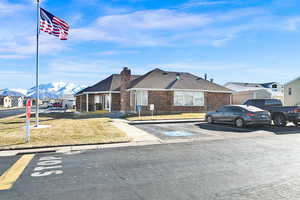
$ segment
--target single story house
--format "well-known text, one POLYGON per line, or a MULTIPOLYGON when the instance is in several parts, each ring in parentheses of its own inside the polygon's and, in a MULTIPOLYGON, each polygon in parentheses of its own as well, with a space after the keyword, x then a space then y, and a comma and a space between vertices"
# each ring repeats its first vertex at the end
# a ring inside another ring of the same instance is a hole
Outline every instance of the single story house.
POLYGON ((11 107, 15 107, 22 108, 24 105, 24 97, 20 96, 12 96, 11 99, 12 100, 11 103, 11 107))
POLYGON ((62 107, 68 109, 74 108, 75 104, 75 96, 74 98, 73 94, 69 93, 67 93, 63 95, 62 100, 62 107))
POLYGON ((234 92, 232 95, 232 104, 244 104, 247 100, 252 99, 268 99, 272 98, 272 94, 271 93, 264 89, 260 89, 256 90, 252 90, 244 91, 234 92))
POLYGON ((104 109, 110 111, 121 111, 125 113, 136 113, 138 108, 141 108, 141 112, 145 114, 151 113, 150 107, 154 108, 154 113, 170 113, 193 112, 204 112, 217 109, 223 105, 230 104, 232 91, 227 88, 189 73, 183 72, 175 72, 165 71, 157 68, 143 75, 131 75, 131 70, 125 67, 120 74, 114 74, 90 87, 86 88, 75 94, 76 100, 76 111, 92 111, 104 109))
POLYGON ((232 103, 235 104, 242 104, 249 99, 264 98, 271 98, 280 99, 283 103, 284 99, 284 87, 280 84, 276 82, 260 83, 251 83, 233 82, 229 82, 224 85, 224 86, 234 91, 232 97, 232 103))
POLYGON ((300 105, 300 77, 297 78, 289 82, 284 85, 284 101, 286 106, 291 106, 300 105))
POLYGON ((0 107, 4 108, 8 108, 12 107, 12 97, 10 96, 0 96, 0 107))

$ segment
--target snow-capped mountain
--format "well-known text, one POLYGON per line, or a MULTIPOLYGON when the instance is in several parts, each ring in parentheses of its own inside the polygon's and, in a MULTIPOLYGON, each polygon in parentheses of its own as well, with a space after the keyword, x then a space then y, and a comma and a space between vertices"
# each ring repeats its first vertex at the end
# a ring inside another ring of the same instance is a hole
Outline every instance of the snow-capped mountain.
MULTIPOLYGON (((74 94, 81 90, 85 88, 85 87, 77 85, 73 84, 75 83, 56 82, 51 82, 53 83, 41 84, 39 86, 39 94, 41 99, 54 98, 60 98, 64 96, 62 95, 69 94, 74 94)), ((27 92, 26 96, 31 97, 35 97, 36 95, 36 87, 31 87, 27 92)))
POLYGON ((6 89, 2 89, 2 91, 0 88, 0 96, 25 96, 26 94, 26 92, 24 93, 23 94, 24 90, 23 91, 12 89, 4 88, 6 89))
MULTIPOLYGON (((52 82, 50 83, 44 84, 40 84, 39 87, 39 91, 40 97, 41 99, 54 98, 60 98, 64 96, 66 94, 74 94, 85 88, 87 86, 80 86, 73 83, 57 82, 52 82)), ((27 90, 21 89, 6 89, 0 90, 0 95, 21 96, 25 96, 35 98, 36 96, 36 87, 31 88, 27 90)))

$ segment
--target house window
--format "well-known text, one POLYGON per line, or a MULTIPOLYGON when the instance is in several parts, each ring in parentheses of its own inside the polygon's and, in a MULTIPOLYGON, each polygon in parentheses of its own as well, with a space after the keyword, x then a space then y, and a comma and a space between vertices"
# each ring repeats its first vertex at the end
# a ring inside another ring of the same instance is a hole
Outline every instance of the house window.
POLYGON ((292 88, 288 88, 288 95, 292 95, 292 88))
POLYGON ((193 92, 179 91, 175 91, 174 94, 174 105, 177 106, 204 106, 204 93, 202 92, 193 92))
POLYGON ((136 105, 138 105, 147 106, 148 104, 148 91, 136 91, 136 105))
POLYGON ((96 103, 100 103, 100 95, 95 95, 94 98, 94 102, 96 103))
POLYGON ((277 88, 277 86, 278 85, 274 84, 273 83, 272 88, 277 88))

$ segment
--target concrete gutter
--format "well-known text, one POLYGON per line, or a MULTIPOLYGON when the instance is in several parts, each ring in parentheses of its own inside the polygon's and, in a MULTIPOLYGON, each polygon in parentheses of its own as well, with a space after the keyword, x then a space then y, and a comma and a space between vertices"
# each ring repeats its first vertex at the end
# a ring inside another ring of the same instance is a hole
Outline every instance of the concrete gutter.
POLYGON ((165 120, 148 120, 132 121, 127 121, 127 123, 131 125, 142 124, 153 124, 170 123, 188 123, 199 122, 203 122, 206 120, 204 119, 199 119, 195 118, 197 119, 187 119, 165 120))
POLYGON ((14 150, 4 150, 0 151, 0 157, 12 156, 25 154, 40 153, 68 153, 73 151, 88 150, 92 150, 110 148, 124 147, 137 146, 153 145, 157 144, 161 144, 160 142, 150 141, 147 141, 143 142, 123 142, 117 143, 103 144, 99 144, 79 145, 68 145, 61 147, 53 147, 41 148, 43 147, 37 148, 33 148, 14 150))

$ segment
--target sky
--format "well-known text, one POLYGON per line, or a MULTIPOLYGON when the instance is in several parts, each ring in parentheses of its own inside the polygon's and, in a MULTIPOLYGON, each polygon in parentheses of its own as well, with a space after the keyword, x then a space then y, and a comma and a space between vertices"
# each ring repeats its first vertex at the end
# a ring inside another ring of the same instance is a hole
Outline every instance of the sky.
MULTIPOLYGON (((207 73, 209 78, 220 84, 233 81, 246 82, 276 82, 285 83, 300 76, 300 0, 149 0, 42 0, 41 7, 47 10, 70 24, 69 40, 64 41, 41 31, 40 38, 40 82, 45 83, 57 81, 70 82, 81 85, 91 85, 103 79, 113 73, 120 73, 123 67, 129 67, 133 74, 142 74, 156 68, 171 71, 189 72, 202 77, 207 73)), ((0 0, 0 88, 29 88, 35 85, 36 10, 36 4, 34 0, 0 0)))

